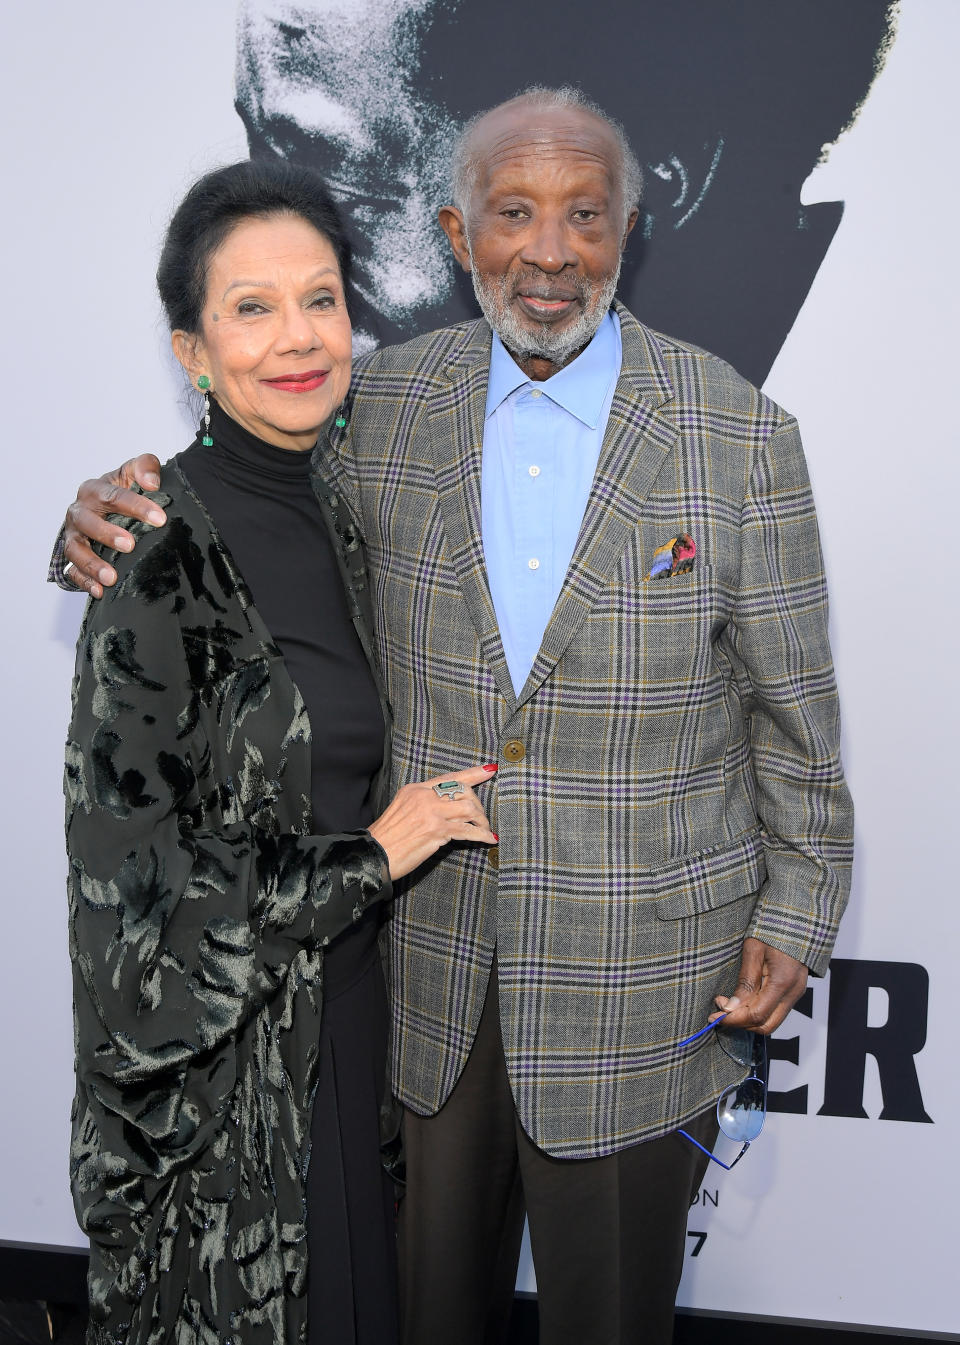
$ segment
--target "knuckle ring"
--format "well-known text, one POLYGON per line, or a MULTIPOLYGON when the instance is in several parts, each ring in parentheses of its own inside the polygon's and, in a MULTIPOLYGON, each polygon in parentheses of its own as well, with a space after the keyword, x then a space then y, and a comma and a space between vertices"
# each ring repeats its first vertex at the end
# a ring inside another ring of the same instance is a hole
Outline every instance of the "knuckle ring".
POLYGON ((453 780, 442 781, 432 786, 433 791, 441 798, 446 798, 453 799, 465 793, 464 788, 461 782, 453 780))

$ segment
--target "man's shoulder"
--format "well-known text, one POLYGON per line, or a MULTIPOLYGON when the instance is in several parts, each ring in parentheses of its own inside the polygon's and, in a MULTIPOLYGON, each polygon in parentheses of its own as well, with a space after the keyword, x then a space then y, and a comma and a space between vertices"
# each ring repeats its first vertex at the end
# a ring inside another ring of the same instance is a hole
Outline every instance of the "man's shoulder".
POLYGON ((671 399, 682 404, 690 401, 779 423, 790 418, 788 413, 742 375, 725 359, 695 344, 648 327, 622 305, 618 305, 624 344, 624 369, 630 367, 631 361, 646 366, 656 363, 670 386, 671 399))
POLYGON ((359 386, 385 378, 393 379, 407 377, 413 380, 431 381, 443 377, 446 369, 466 356, 485 349, 489 353, 490 331, 485 321, 479 318, 444 327, 419 335, 404 343, 384 346, 357 358, 353 367, 354 382, 359 386))

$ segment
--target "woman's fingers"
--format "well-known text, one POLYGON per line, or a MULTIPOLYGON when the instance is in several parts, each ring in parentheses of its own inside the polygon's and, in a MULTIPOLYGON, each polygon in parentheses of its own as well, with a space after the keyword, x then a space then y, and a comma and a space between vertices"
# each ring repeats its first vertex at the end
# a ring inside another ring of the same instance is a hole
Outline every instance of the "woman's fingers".
POLYGON ((468 768, 457 772, 449 772, 430 778, 422 783, 430 786, 447 781, 455 781, 471 787, 489 780, 495 774, 497 767, 495 763, 491 763, 481 766, 468 768))
MULTIPOLYGON (((496 765, 492 763, 484 766, 471 768, 438 776, 423 782, 423 786, 437 794, 436 786, 453 783, 462 786, 461 792, 445 791, 440 795, 446 817, 451 820, 465 819, 487 835, 493 836, 482 804, 474 792, 472 786, 481 784, 490 779, 496 771, 496 765)), ((468 834, 467 839, 481 839, 468 834)))
POLYGON ((493 845, 497 841, 481 804, 471 787, 490 778, 495 768, 480 766, 436 776, 428 780, 402 787, 380 817, 368 829, 387 854, 391 877, 398 878, 412 871, 443 846, 455 841, 493 845), (435 785, 454 783, 462 787, 458 790, 437 792, 435 785))

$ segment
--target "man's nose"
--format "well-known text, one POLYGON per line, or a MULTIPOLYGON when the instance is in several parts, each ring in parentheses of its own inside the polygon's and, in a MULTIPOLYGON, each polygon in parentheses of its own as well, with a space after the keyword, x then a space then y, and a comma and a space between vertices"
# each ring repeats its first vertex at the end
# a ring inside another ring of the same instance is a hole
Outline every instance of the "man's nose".
POLYGON ((563 217, 543 215, 533 220, 524 240, 521 259, 526 264, 532 265, 545 272, 556 273, 569 266, 577 265, 578 257, 572 245, 569 231, 563 217))

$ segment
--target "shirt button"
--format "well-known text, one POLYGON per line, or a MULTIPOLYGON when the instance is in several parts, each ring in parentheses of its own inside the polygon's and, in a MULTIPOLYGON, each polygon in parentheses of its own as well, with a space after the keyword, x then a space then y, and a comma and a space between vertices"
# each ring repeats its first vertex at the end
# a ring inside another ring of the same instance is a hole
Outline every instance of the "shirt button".
POLYGON ((524 758, 525 754, 525 747, 522 741, 514 739, 506 741, 503 747, 503 754, 506 759, 511 762, 518 762, 524 758))
POLYGON ((528 560, 528 568, 531 570, 537 570, 540 565, 540 561, 536 558, 532 558, 528 560))
POLYGON ((535 478, 539 475, 541 470, 539 466, 535 465, 531 465, 528 470, 530 476, 535 478))
POLYGON ((531 396, 535 398, 540 398, 543 394, 541 389, 531 389, 531 396))

